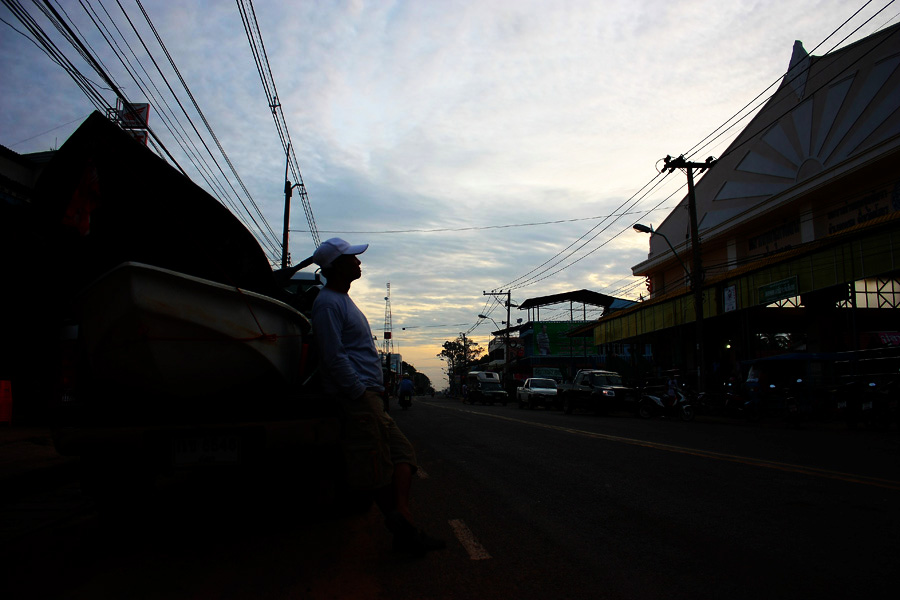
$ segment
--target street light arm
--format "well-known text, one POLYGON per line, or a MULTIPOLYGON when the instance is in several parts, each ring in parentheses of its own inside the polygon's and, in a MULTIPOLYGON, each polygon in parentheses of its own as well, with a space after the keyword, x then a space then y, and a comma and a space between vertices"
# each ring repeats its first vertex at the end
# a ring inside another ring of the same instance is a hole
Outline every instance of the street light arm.
POLYGON ((497 329, 500 330, 502 329, 496 322, 493 318, 487 315, 480 314, 477 316, 481 319, 487 319, 491 320, 497 329))
POLYGON ((657 232, 653 232, 664 238, 664 239, 672 252, 682 267, 690 281, 692 277, 691 273, 668 239, 664 234, 657 232))
POLYGON ((643 233, 647 233, 651 235, 657 235, 663 237, 673 254, 676 258, 690 280, 692 281, 692 275, 665 234, 653 229, 653 227, 640 224, 633 224, 633 230, 643 233))

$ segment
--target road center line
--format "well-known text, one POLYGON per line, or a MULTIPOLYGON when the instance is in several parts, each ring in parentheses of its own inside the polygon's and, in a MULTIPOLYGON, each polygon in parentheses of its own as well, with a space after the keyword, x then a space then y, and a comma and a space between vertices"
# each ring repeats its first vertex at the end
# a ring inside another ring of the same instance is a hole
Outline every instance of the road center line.
POLYGON ((449 523, 457 538, 466 550, 472 560, 477 560, 492 559, 491 555, 483 548, 463 521, 458 519, 452 519, 449 523))
POLYGON ((683 454, 759 467, 803 474, 811 476, 879 487, 900 491, 900 481, 834 471, 819 468, 741 456, 678 446, 593 432, 566 427, 540 423, 499 415, 427 402, 421 402, 430 406, 490 417, 501 420, 598 439, 683 454))

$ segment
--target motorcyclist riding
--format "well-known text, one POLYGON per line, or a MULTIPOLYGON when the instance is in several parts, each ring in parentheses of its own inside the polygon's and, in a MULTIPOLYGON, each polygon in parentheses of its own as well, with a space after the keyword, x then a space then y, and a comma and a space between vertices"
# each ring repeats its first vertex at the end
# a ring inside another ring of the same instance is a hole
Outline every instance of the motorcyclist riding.
POLYGON ((408 373, 404 373, 401 381, 399 385, 399 389, 398 398, 400 406, 404 409, 411 407, 411 401, 414 390, 414 385, 408 373))

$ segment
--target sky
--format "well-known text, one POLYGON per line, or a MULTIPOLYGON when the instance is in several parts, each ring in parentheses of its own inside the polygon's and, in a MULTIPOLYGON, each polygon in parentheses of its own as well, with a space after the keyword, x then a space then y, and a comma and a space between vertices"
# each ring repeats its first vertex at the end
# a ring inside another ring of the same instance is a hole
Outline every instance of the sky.
MULTIPOLYGON (((632 223, 659 223, 686 195, 684 176, 658 177, 661 158, 683 154, 697 160, 720 155, 786 73, 795 39, 819 56, 897 22, 900 7, 887 0, 632 0, 584 1, 526 0, 305 1, 257 0, 253 7, 320 239, 335 237, 371 245, 361 257, 363 274, 350 293, 368 318, 380 349, 386 322, 388 282, 393 349, 440 388, 447 384, 440 346, 464 332, 486 349, 492 332, 506 319, 506 311, 489 292, 511 291, 512 303, 583 288, 635 301, 646 290, 631 268, 648 257, 649 237, 631 230, 632 223), (726 123, 735 126, 710 139, 726 123)), ((224 0, 140 1, 238 175, 281 242, 285 156, 236 3, 224 0)), ((0 144, 22 154, 58 148, 95 107, 65 71, 35 45, 5 2, 0 16, 0 144)), ((97 19, 116 23, 162 92, 153 100, 131 80, 78 1, 54 0, 132 102, 151 102, 150 124, 195 182, 210 189, 159 118, 164 100, 176 116, 179 110, 122 13, 127 13, 198 127, 201 123, 134 0, 85 0, 97 19)), ((316 249, 297 195, 291 207, 290 254, 295 264, 316 249)), ((103 83, 30 1, 23 6, 88 78, 103 83)), ((568 320, 568 304, 540 311, 543 320, 568 320)), ((511 308, 513 325, 527 313, 511 308)), ((107 103, 116 101, 111 91, 100 90, 107 103)))

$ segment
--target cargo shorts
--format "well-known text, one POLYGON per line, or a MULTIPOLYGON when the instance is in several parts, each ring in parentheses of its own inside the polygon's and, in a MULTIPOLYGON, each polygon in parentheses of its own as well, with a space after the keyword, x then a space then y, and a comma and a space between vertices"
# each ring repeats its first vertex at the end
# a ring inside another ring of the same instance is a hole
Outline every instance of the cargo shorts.
POLYGON ((353 489, 372 490, 384 487, 391 483, 395 463, 410 463, 414 473, 418 469, 414 448, 389 414, 385 412, 381 393, 368 389, 360 399, 341 402, 344 414, 343 447, 347 470, 348 485, 353 489))

